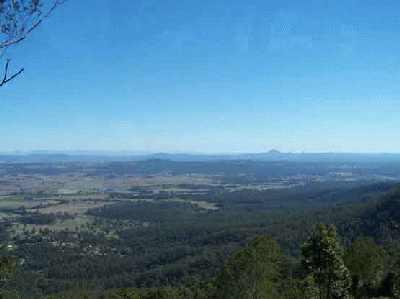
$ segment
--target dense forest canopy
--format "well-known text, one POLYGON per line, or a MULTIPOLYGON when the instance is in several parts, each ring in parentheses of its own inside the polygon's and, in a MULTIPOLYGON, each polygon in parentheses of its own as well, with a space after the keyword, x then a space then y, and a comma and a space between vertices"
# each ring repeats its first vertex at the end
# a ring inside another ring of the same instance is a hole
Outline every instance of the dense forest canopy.
MULTIPOLYGON (((147 164, 140 162, 138 169, 132 164, 116 176, 103 177, 103 168, 120 170, 119 164, 83 165, 42 165, 40 169, 38 164, 4 165, 3 187, 13 182, 14 173, 26 168, 28 177, 42 176, 46 172, 49 180, 62 179, 64 185, 69 183, 66 178, 75 182, 76 167, 85 174, 77 179, 90 181, 102 175, 102 184, 107 180, 144 180, 139 186, 119 190, 101 191, 103 195, 87 191, 73 195, 41 192, 35 193, 15 192, 1 199, 9 201, 10 196, 26 207, 11 206, 2 212, 15 216, 1 220, 2 291, 5 297, 16 293, 23 298, 165 298, 395 298, 398 291, 399 263, 399 215, 400 189, 395 181, 373 181, 364 178, 359 181, 341 181, 329 174, 327 181, 318 181, 276 189, 263 189, 267 181, 275 187, 278 181, 269 163, 257 167, 268 176, 256 175, 251 184, 238 182, 233 176, 207 178, 196 175, 183 176, 170 174, 156 175, 160 170, 151 170, 154 175, 132 175, 128 172, 146 173, 156 163, 150 160, 150 168, 143 168, 147 164), (74 205, 90 204, 81 215, 68 212, 50 212, 59 207, 71 207, 70 202, 74 205), (177 180, 181 183, 168 185, 166 181, 177 180), (157 182, 157 187, 147 184, 152 181, 157 182), (37 202, 35 209, 28 208, 37 202)), ((166 163, 165 168, 175 164, 166 163)))

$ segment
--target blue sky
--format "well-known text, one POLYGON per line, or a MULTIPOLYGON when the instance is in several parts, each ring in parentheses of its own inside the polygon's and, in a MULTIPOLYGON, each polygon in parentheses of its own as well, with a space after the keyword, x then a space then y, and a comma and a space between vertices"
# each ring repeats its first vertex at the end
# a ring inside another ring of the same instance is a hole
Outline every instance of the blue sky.
POLYGON ((27 150, 125 150, 187 152, 257 152, 276 148, 283 151, 400 152, 400 102, 400 2, 396 0, 370 1, 341 0, 279 1, 253 0, 244 1, 212 0, 199 1, 167 0, 70 0, 26 41, 9 52, 15 67, 24 66, 27 70, 22 77, 0 90, 0 151, 27 150))

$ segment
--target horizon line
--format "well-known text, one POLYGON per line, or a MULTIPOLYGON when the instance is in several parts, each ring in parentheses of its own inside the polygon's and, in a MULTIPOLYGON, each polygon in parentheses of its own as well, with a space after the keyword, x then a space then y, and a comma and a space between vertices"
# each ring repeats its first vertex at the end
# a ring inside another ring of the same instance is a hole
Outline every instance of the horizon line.
POLYGON ((223 152, 210 152, 204 151, 200 152, 190 151, 156 151, 134 150, 12 150, 0 151, 0 155, 26 155, 39 154, 50 155, 54 154, 77 155, 81 154, 88 155, 122 155, 120 156, 129 155, 137 156, 160 155, 199 155, 208 156, 229 155, 233 156, 238 155, 258 155, 265 154, 276 155, 280 154, 285 155, 295 154, 293 155, 323 154, 356 155, 400 155, 400 151, 398 152, 385 151, 379 152, 373 151, 375 152, 339 151, 282 151, 274 149, 269 150, 249 152, 251 151, 223 152))

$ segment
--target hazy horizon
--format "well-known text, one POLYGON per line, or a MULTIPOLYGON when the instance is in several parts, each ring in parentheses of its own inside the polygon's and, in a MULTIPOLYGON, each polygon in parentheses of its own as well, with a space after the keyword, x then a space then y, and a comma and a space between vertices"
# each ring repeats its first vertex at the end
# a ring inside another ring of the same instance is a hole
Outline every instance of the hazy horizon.
POLYGON ((150 155, 164 154, 169 155, 239 155, 245 155, 270 154, 274 152, 278 154, 328 154, 371 155, 400 155, 400 151, 395 152, 360 152, 338 151, 283 151, 276 149, 267 149, 263 151, 222 151, 218 152, 214 151, 187 151, 183 150, 179 151, 165 151, 161 150, 157 151, 131 150, 111 150, 103 149, 95 150, 97 149, 89 150, 61 150, 63 149, 57 150, 37 149, 39 150, 18 150, 4 151, 0 150, 0 155, 19 154, 25 155, 34 154, 65 154, 76 155, 80 154, 87 155, 150 155))

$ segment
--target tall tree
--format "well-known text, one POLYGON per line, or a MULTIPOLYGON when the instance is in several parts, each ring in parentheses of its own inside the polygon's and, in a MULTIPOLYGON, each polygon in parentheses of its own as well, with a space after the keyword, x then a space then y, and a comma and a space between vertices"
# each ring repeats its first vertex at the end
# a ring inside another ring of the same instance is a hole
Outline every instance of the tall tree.
POLYGON ((330 299, 339 299, 350 298, 349 292, 351 285, 351 279, 349 271, 346 267, 343 260, 343 251, 338 240, 336 230, 334 226, 328 226, 321 224, 318 225, 313 233, 304 245, 302 249, 303 259, 302 261, 304 270, 306 274, 306 279, 305 279, 307 298, 330 299))
MULTIPOLYGON (((8 283, 10 279, 14 276, 16 270, 17 262, 16 258, 8 256, 0 256, 0 298, 15 298, 11 295, 15 293, 15 292, 11 290, 11 292, 8 288, 8 283)), ((17 298, 17 296, 14 297, 17 298)))
POLYGON ((260 299, 279 298, 278 285, 280 279, 281 263, 282 255, 278 244, 270 238, 265 236, 260 236, 255 239, 245 248, 239 251, 228 260, 222 272, 217 279, 216 284, 216 298, 222 299, 226 298, 233 299, 260 299))
POLYGON ((7 50, 23 41, 31 33, 48 17, 49 17, 56 8, 66 0, 0 0, 0 61, 4 60, 4 66, 3 73, 0 77, 0 88, 24 72, 24 68, 20 68, 12 72, 10 65, 11 61, 7 56, 7 50))
POLYGON ((382 285, 381 293, 386 296, 390 296, 390 298, 399 299, 400 299, 400 259, 397 259, 393 265, 392 265, 390 270, 387 276, 383 282, 382 285))
POLYGON ((1 256, 0 259, 0 283, 3 282, 7 281, 10 277, 15 271, 16 267, 16 259, 8 256, 1 256))
POLYGON ((351 247, 347 250, 344 258, 346 266, 347 266, 351 273, 353 284, 353 295, 357 298, 363 298, 366 296, 372 296, 373 290, 378 288, 384 277, 385 257, 385 251, 371 239, 358 239, 352 243, 351 247))

